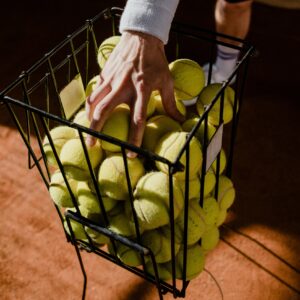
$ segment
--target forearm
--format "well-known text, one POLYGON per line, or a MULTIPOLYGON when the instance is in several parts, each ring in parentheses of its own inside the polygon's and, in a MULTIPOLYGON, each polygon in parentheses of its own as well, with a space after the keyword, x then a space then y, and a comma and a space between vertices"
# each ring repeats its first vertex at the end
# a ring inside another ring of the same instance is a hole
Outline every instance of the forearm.
POLYGON ((180 0, 128 0, 121 18, 120 25, 120 31, 121 33, 128 30, 138 31, 152 35, 158 38, 165 44, 168 42, 169 33, 172 21, 176 11, 179 1, 180 0))

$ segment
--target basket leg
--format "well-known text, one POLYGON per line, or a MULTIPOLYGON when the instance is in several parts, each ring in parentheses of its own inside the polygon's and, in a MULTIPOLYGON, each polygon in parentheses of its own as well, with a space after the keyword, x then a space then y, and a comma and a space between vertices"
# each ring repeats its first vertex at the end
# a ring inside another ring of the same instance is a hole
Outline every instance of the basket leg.
POLYGON ((81 269, 83 276, 83 283, 82 300, 86 299, 85 298, 86 292, 87 281, 87 277, 86 273, 82 259, 80 252, 80 251, 76 242, 75 241, 74 245, 78 259, 81 269))

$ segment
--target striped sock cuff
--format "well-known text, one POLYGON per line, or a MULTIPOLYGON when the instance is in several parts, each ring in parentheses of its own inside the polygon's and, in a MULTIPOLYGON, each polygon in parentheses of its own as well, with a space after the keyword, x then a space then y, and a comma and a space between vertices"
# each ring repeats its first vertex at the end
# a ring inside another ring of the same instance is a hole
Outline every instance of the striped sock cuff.
POLYGON ((218 57, 224 60, 230 60, 237 59, 237 58, 239 55, 239 51, 233 52, 227 52, 220 49, 218 49, 217 54, 218 57))

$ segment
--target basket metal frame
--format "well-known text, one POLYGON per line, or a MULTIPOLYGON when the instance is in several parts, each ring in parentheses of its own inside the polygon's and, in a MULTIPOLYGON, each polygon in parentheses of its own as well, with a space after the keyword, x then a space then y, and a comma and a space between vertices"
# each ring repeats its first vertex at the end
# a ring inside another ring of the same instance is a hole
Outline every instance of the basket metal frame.
MULTIPOLYGON (((71 81, 73 73, 81 73, 77 57, 82 51, 86 51, 84 85, 86 85, 91 75, 89 71, 90 59, 90 50, 96 55, 98 45, 94 28, 99 21, 110 20, 112 25, 112 34, 117 34, 117 23, 122 12, 121 8, 112 7, 104 10, 93 18, 86 21, 84 25, 70 35, 45 55, 0 93, 0 104, 6 107, 28 150, 28 164, 29 170, 36 166, 48 190, 50 184, 51 170, 48 166, 43 148, 43 136, 47 136, 75 208, 75 212, 71 211, 63 212, 58 206, 54 204, 64 229, 67 241, 74 246, 80 265, 84 279, 83 286, 82 299, 86 298, 87 278, 81 254, 81 250, 94 253, 149 281, 157 287, 159 299, 163 299, 163 295, 169 292, 175 297, 184 297, 189 283, 186 279, 188 215, 189 183, 190 148, 190 142, 198 129, 204 122, 204 139, 202 147, 203 159, 201 174, 205 174, 207 159, 207 148, 210 142, 207 137, 208 123, 208 113, 220 101, 220 108, 219 127, 223 125, 224 92, 234 76, 236 76, 234 110, 233 118, 229 135, 229 145, 226 175, 231 178, 234 148, 242 103, 248 65, 250 57, 254 54, 254 47, 242 40, 195 27, 174 22, 172 26, 171 33, 176 40, 175 47, 176 57, 180 57, 180 40, 182 36, 211 43, 210 52, 210 68, 208 78, 209 83, 211 79, 211 75, 214 49, 216 44, 222 44, 229 47, 239 49, 243 55, 227 80, 222 83, 222 87, 188 135, 185 143, 174 162, 168 160, 154 153, 74 123, 66 119, 60 97, 56 72, 67 65, 68 69, 67 80, 71 81), (134 200, 126 153, 127 150, 135 151, 140 156, 152 162, 158 161, 168 165, 170 222, 171 233, 172 283, 159 280, 157 263, 152 250, 142 245, 138 221, 133 204, 134 200), (89 134, 100 139, 120 146, 124 163, 130 201, 136 233, 136 240, 130 239, 117 234, 108 229, 109 221, 101 196, 95 172, 92 167, 84 140, 84 134, 89 134), (77 131, 85 154, 92 180, 104 219, 104 227, 82 216, 50 134, 51 123, 72 127, 77 131), (174 212, 173 193, 173 176, 176 172, 184 170, 180 160, 184 154, 186 158, 184 218, 183 267, 181 289, 176 279, 175 258, 174 212), (98 247, 87 234, 87 241, 76 239, 71 225, 71 221, 80 223, 110 238, 111 243, 116 251, 116 242, 126 245, 140 254, 143 262, 142 268, 131 267, 121 262, 119 258, 98 247), (45 86, 45 108, 39 108, 32 104, 31 96, 37 89, 45 86), (54 101, 50 94, 51 85, 60 110, 60 116, 50 112, 50 104, 54 101), (52 60, 64 47, 68 47, 69 54, 55 65, 52 60), (42 67, 46 67, 46 72, 33 84, 29 87, 31 76, 37 74, 42 67), (150 275, 145 268, 145 257, 150 257, 153 267, 155 276, 150 275), (40 151, 39 156, 34 149, 31 136, 32 131, 35 135, 40 151), (85 35, 86 40, 76 48, 74 40, 80 35, 85 35), (224 37, 234 42, 239 42, 242 46, 238 46, 219 41, 219 37, 224 37), (25 113, 25 124, 23 124, 17 110, 25 113), (20 88, 21 92, 18 97, 10 95, 20 88), (66 231, 63 225, 66 220, 70 235, 66 231), (90 49, 92 43, 93 50, 90 49)), ((205 176, 201 176, 201 189, 198 202, 203 206, 205 176)), ((220 152, 217 157, 216 174, 219 174, 220 164, 220 152)), ((219 176, 217 175, 215 194, 216 200, 218 195, 218 184, 219 176)))

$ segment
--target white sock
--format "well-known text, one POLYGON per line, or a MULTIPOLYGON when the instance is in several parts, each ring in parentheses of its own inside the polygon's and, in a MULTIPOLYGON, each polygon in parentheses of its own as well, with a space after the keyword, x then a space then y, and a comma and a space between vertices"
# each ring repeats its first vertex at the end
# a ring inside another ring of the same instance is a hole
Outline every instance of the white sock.
POLYGON ((237 62, 240 53, 241 52, 237 49, 230 48, 222 45, 217 45, 217 56, 215 64, 220 75, 224 76, 224 78, 228 77, 231 73, 237 62))

